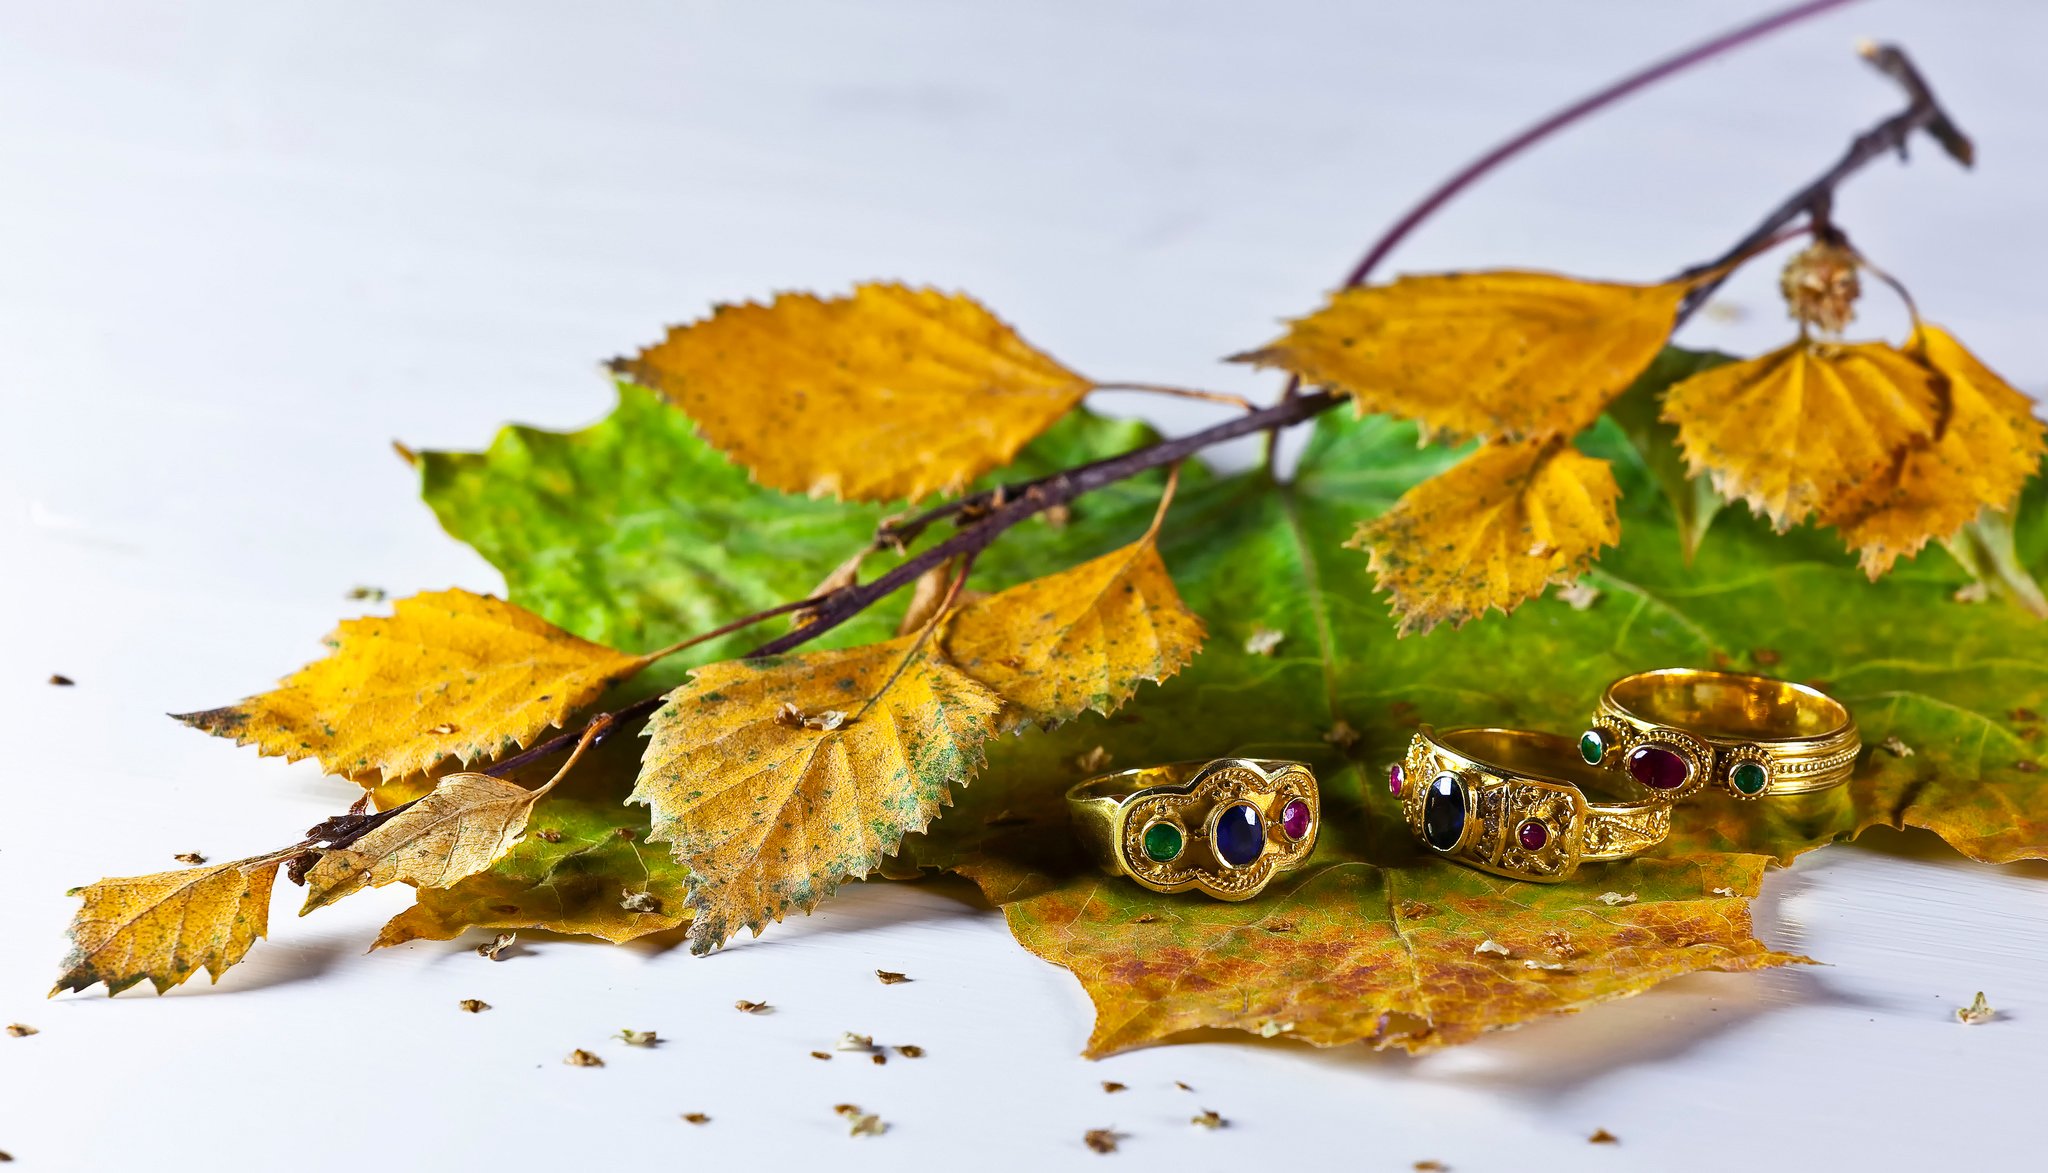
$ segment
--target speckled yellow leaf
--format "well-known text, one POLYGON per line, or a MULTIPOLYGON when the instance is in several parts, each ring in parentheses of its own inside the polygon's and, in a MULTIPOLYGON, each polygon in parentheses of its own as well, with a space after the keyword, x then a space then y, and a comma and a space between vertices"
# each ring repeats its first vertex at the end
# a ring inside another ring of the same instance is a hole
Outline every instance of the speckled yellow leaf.
POLYGON ((707 953, 745 926, 758 931, 795 909, 808 912, 845 878, 865 876, 908 830, 921 830, 978 767, 1002 705, 996 694, 934 657, 911 636, 871 645, 799 656, 714 664, 698 669, 650 720, 642 770, 630 800, 651 808, 653 838, 669 842, 691 872, 692 950, 707 953))
POLYGON ((1462 436, 1513 437, 1574 434, 1596 419, 1605 403, 1628 387, 1665 345, 1688 284, 1636 285, 1585 281, 1548 273, 1503 271, 1403 277, 1387 285, 1339 291, 1323 310, 1292 322, 1285 337, 1235 359, 1286 370, 1309 382, 1329 386, 1352 396, 1360 412, 1382 412, 1412 418, 1431 430, 1462 436))
POLYGON ((1460 624, 1495 607, 1507 612, 1552 584, 1573 581, 1620 533, 1615 503, 1620 493, 1608 462, 1582 454, 1562 439, 1484 444, 1457 465, 1409 490, 1383 516, 1361 525, 1348 545, 1371 551, 1370 567, 1390 599, 1403 633, 1430 628, 1441 622, 1460 624))
POLYGON ((369 617, 343 622, 326 641, 333 653, 284 680, 283 687, 227 707, 178 716, 189 725, 290 760, 316 757, 325 769, 368 785, 417 773, 452 759, 465 765, 519 749, 655 657, 629 655, 579 638, 506 601, 457 589, 399 599, 390 618, 369 617))
POLYGON ((1887 473, 1901 451, 1918 437, 1931 437, 1939 414, 1935 380, 1929 369, 1884 343, 1837 343, 1804 339, 1756 359, 1714 367, 1671 386, 1664 395, 1664 418, 1675 425, 1692 474, 1709 473, 1722 496, 1745 501, 1781 531, 1887 473))
POLYGON ((978 475, 1001 465, 1078 403, 1092 384, 1033 347, 980 304, 966 296, 893 284, 866 284, 841 299, 785 293, 768 305, 721 305, 710 318, 671 329, 664 341, 613 365, 632 380, 658 391, 693 418, 706 438, 766 485, 787 491, 876 502, 960 490, 978 475))
POLYGON ((1987 368, 1946 331, 1924 323, 1905 351, 1938 373, 1947 396, 1947 412, 1938 438, 1914 437, 1891 466, 1825 505, 1819 520, 1840 529, 1850 547, 1859 552, 1862 567, 1873 580, 1888 570, 1899 556, 1914 556, 1929 540, 1950 536, 1974 519, 1983 508, 2007 508, 2039 465, 2044 449, 2042 424, 2034 417, 2032 402, 1987 368))
POLYGON ((1069 719, 1089 709, 1108 714, 1129 699, 1141 681, 1160 681, 1180 670, 1202 645, 1204 626, 1183 604, 1150 534, 1137 542, 1067 570, 1018 585, 963 607, 948 623, 945 655, 960 669, 1001 696, 1020 719, 1052 724, 1069 719))
POLYGON ((524 832, 539 792, 482 773, 458 773, 440 779, 429 793, 346 848, 328 851, 306 875, 308 893, 301 915, 362 889, 401 882, 420 888, 444 888, 485 869, 513 846, 524 832))
POLYGON ((104 879, 76 891, 84 900, 70 927, 73 948, 53 993, 103 983, 111 995, 147 979, 163 994, 204 968, 214 980, 242 959, 266 930, 271 893, 279 868, 298 851, 294 849, 225 863, 130 878, 104 879))

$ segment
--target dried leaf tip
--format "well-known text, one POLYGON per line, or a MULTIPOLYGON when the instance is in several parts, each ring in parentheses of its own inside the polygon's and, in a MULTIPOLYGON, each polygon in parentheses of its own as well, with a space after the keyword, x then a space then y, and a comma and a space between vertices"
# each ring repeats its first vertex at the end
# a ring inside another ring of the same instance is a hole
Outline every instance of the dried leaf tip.
POLYGON ((479 999, 473 998, 467 998, 459 1001, 458 1005, 463 1011, 474 1014, 492 1009, 490 1004, 479 999))
POLYGON ((569 1053, 564 1060, 565 1064, 577 1067, 601 1067, 605 1065, 603 1059, 587 1050, 577 1049, 569 1053))
POLYGON ((503 952, 517 941, 517 932, 504 932, 496 935, 491 941, 479 945, 474 949, 478 956, 495 962, 501 960, 503 952))
POLYGON ((1956 1012, 1957 1021, 1965 1025, 1979 1025, 1989 1021, 1997 1015, 1995 1009, 1989 1005, 1983 992, 1979 990, 1969 1006, 1958 1008, 1956 1012))
POLYGON ((1228 1126, 1228 1121, 1213 1110, 1205 1109, 1199 1114, 1191 1117, 1190 1121, 1193 1125, 1211 1130, 1217 1130, 1228 1126))
POLYGON ((911 980, 904 973, 878 969, 874 972, 879 981, 885 985, 901 984, 911 980))
POLYGON ((1089 1129, 1084 1135, 1083 1141, 1089 1149, 1099 1154, 1107 1154, 1117 1152, 1118 1142, 1122 1135, 1112 1128, 1089 1129))
POLYGON ((662 1041, 658 1036, 658 1032, 651 1030, 636 1030, 628 1028, 620 1030, 615 1037, 620 1039, 629 1045, 638 1047, 651 1048, 658 1046, 662 1041))
POLYGON ((39 1034, 38 1028, 19 1022, 6 1025, 5 1031, 8 1036, 15 1038, 21 1038, 39 1034))

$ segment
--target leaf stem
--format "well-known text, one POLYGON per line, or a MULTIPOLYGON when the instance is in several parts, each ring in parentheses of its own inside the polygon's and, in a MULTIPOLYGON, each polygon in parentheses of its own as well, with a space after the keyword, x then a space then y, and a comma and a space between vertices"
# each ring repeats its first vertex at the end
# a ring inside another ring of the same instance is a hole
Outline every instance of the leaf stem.
POLYGON ((1248 412, 1258 410, 1258 405, 1244 397, 1232 394, 1162 384, 1141 382, 1092 383, 1091 391, 1124 391, 1148 393, 1180 398, 1228 404, 1248 412))

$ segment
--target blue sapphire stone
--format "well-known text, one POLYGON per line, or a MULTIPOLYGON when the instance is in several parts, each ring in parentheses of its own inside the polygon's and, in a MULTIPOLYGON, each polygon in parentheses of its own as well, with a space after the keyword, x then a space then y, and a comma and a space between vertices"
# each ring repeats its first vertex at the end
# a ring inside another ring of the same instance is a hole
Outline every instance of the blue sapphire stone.
POLYGON ((1423 832, 1426 843, 1440 851, 1454 850, 1462 838, 1466 820, 1466 796, 1463 786, 1455 774, 1445 772, 1432 779, 1425 796, 1423 808, 1423 832))
POLYGON ((1215 848, 1220 859, 1231 867, 1243 867, 1255 862, 1263 851, 1265 836, 1262 818, 1258 810, 1248 803, 1236 803, 1226 808, 1219 817, 1215 833, 1215 848))

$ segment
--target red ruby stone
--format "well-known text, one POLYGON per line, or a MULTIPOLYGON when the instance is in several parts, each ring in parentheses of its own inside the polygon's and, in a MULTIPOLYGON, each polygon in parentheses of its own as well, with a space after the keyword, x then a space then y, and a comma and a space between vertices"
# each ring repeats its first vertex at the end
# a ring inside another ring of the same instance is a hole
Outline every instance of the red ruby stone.
POLYGON ((1518 840, 1523 848, 1532 851, 1542 848, 1547 841, 1549 833, 1546 826, 1538 820, 1527 820, 1518 828, 1518 840))
POLYGON ((1282 829, 1290 840, 1299 841, 1307 835, 1310 823, 1310 812, 1308 804, 1302 799, 1291 800, 1284 808, 1280 819, 1282 829))
POLYGON ((1674 790, 1684 786, 1688 779, 1690 768, 1683 757, 1669 749, 1655 745, 1645 745, 1632 750, 1627 761, 1627 768, 1632 777, 1646 787, 1663 791, 1674 790))
POLYGON ((1389 783, 1390 793, 1397 797, 1401 794, 1404 787, 1405 773, 1401 764, 1397 763, 1391 767, 1389 774, 1389 783))

